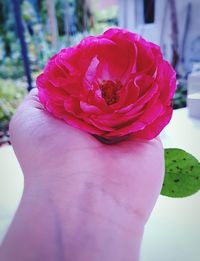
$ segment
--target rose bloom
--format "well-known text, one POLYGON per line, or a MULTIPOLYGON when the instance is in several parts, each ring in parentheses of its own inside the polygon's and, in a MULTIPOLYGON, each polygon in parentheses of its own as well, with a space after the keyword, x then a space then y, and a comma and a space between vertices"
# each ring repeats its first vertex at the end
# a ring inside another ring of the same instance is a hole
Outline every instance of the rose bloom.
POLYGON ((174 94, 176 83, 175 72, 168 62, 163 59, 160 49, 157 45, 147 41, 138 35, 119 28, 113 28, 96 37, 90 36, 82 40, 78 45, 68 48, 63 49, 49 60, 42 73, 37 77, 37 86, 39 90, 39 99, 48 112, 65 121, 67 124, 103 138, 109 140, 131 134, 134 138, 151 139, 157 136, 170 120, 172 115, 171 101, 174 94))

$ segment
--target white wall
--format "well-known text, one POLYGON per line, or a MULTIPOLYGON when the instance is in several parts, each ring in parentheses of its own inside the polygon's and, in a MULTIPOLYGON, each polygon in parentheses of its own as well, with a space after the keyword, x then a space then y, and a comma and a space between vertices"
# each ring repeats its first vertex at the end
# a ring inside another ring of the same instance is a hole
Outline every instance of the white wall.
MULTIPOLYGON (((171 25, 170 6, 168 0, 157 0, 155 8, 155 22, 152 24, 144 24, 143 19, 143 8, 142 10, 143 0, 118 0, 119 6, 119 26, 141 34, 144 38, 157 44, 161 46, 165 58, 171 61, 171 57, 172 53, 171 48, 171 25)), ((183 54, 184 63, 178 67, 181 70, 191 71, 192 65, 195 61, 200 61, 200 0, 176 0, 176 4, 178 25, 178 35, 179 51, 181 56, 183 54), (192 3, 190 24, 188 26, 188 32, 186 36, 185 48, 183 53, 183 38, 185 28, 187 11, 189 1, 192 3)))

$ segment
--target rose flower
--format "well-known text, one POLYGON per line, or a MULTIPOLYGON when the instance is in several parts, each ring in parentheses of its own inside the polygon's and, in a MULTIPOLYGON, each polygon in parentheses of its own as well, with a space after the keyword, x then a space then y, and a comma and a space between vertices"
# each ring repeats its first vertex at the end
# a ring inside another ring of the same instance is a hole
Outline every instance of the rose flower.
POLYGON ((138 35, 119 28, 113 28, 96 37, 91 36, 84 39, 77 45, 72 47, 63 49, 49 60, 42 73, 37 77, 37 86, 39 90, 39 97, 46 110, 70 125, 109 140, 131 134, 134 138, 151 139, 157 136, 170 120, 172 115, 171 101, 174 94, 176 83, 175 72, 168 62, 164 60, 159 47, 151 42, 148 42, 138 35))

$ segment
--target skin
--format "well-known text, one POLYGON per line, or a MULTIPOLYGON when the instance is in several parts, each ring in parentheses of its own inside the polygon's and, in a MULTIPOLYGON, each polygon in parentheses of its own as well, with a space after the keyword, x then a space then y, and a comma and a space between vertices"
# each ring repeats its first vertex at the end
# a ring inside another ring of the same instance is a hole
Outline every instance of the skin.
POLYGON ((104 144, 91 135, 69 126, 45 112, 38 99, 37 90, 33 90, 27 97, 18 109, 11 122, 10 127, 11 141, 24 175, 24 191, 21 202, 13 221, 1 247, 0 260, 9 261, 13 260, 20 261, 38 260, 59 261, 65 260, 70 261, 105 261, 109 260, 122 261, 135 261, 139 260, 140 247, 145 224, 148 219, 160 192, 163 180, 164 168, 164 160, 162 144, 158 138, 150 141, 136 140, 130 137, 120 143, 109 145, 104 144))

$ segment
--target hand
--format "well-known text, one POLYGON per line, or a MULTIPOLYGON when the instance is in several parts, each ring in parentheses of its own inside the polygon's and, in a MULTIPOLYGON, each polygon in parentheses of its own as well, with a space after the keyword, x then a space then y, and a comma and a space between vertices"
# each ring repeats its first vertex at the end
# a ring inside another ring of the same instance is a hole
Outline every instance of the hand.
POLYGON ((117 144, 107 145, 103 144, 91 135, 69 126, 62 121, 53 117, 45 111, 38 99, 36 88, 27 97, 18 109, 11 122, 10 128, 11 142, 23 171, 25 180, 25 192, 24 197, 35 197, 42 201, 49 197, 58 210, 57 215, 61 217, 60 226, 66 237, 65 242, 64 260, 137 260, 139 253, 139 248, 144 226, 147 221, 160 192, 163 180, 164 168, 163 150, 161 142, 158 138, 151 141, 137 140, 130 138, 117 144), (88 240, 88 244, 84 243, 84 249, 79 259, 78 252, 82 251, 80 245, 76 246, 75 242, 68 241, 67 236, 74 239, 78 237, 81 242, 85 242, 85 236, 89 230, 92 240, 88 240), (97 246, 104 249, 102 256, 98 252, 91 258, 87 259, 89 251, 92 256, 91 248, 96 249, 97 246), (77 232, 77 228, 85 218, 89 220, 82 232, 77 232), (72 222, 74 230, 65 226, 66 218, 72 222), (67 211, 62 207, 67 204, 67 211), (73 210, 76 209, 76 214, 72 214, 73 210), (112 238, 111 243, 107 238, 112 238), (71 214, 73 218, 69 219, 71 214), (119 230, 121 239, 119 238, 119 230))

